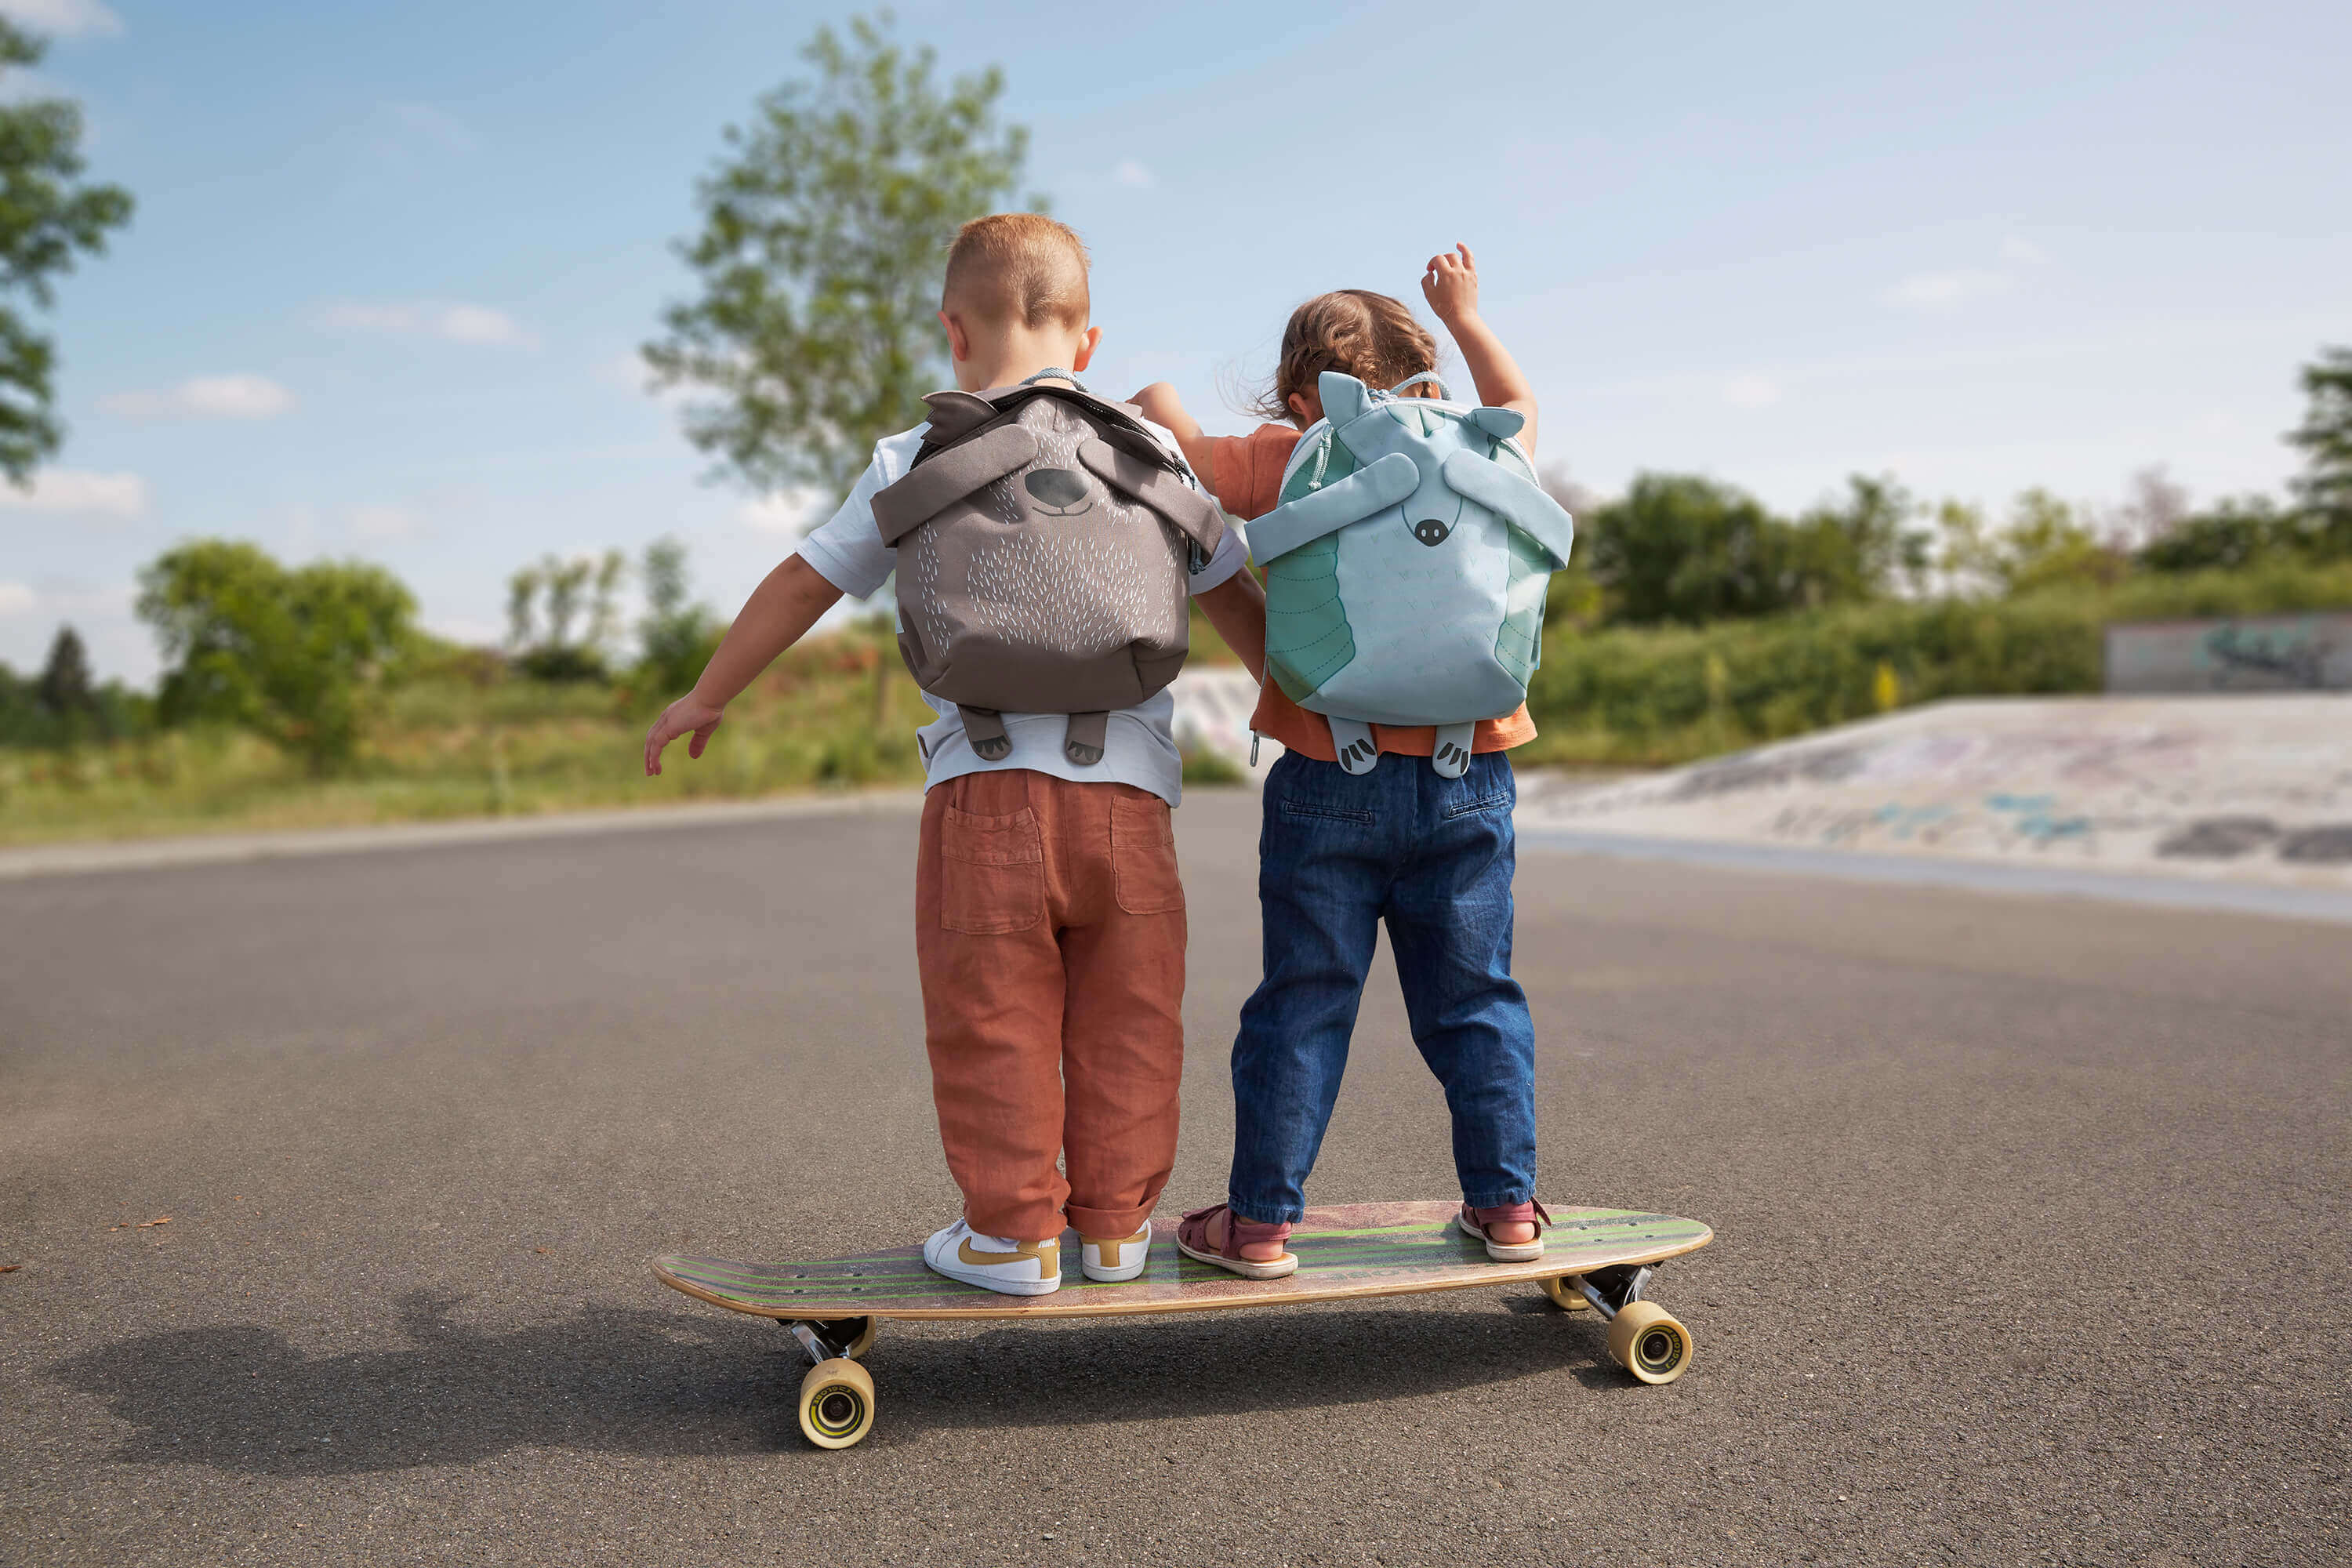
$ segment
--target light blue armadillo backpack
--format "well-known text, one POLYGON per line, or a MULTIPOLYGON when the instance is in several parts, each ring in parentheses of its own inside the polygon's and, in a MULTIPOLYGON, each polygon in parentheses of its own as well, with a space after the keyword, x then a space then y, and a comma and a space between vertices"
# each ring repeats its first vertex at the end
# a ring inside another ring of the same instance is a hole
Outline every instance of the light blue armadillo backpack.
POLYGON ((1512 438, 1525 422, 1517 411, 1396 395, 1401 389, 1438 380, 1419 374, 1383 394, 1346 374, 1326 371, 1318 383, 1325 417, 1303 434, 1285 470, 1277 507, 1246 527, 1251 553, 1266 574, 1266 672, 1298 706, 1328 717, 1339 762, 1349 773, 1370 773, 1379 760, 1370 724, 1436 726, 1432 764, 1440 775, 1458 778, 1468 765, 1476 721, 1507 716, 1520 706, 1538 658, 1548 578, 1567 563, 1574 533, 1571 516, 1538 486, 1530 461, 1512 438))

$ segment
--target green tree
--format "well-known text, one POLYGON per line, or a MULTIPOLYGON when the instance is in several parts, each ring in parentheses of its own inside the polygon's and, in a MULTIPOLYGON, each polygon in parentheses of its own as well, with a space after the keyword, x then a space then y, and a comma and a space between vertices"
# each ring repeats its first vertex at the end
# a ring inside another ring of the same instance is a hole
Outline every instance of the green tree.
POLYGON ((2306 454, 2306 469, 2294 482, 2295 492, 2312 520, 2315 549, 2330 557, 2352 556, 2352 346, 2323 348, 2317 360, 2301 369, 2301 383, 2309 401, 2304 423, 2286 438, 2306 454))
POLYGON ((995 209, 1014 191, 1026 153, 1026 130, 996 122, 1003 76, 995 67, 939 84, 929 47, 908 54, 890 37, 887 17, 851 21, 846 37, 823 26, 803 51, 815 79, 790 82, 761 99, 751 126, 728 128, 723 163, 697 186, 702 232, 678 248, 699 279, 700 297, 666 310, 667 337, 643 349, 659 384, 688 384, 718 395, 686 414, 687 435, 732 474, 758 489, 813 487, 831 496, 845 492, 866 465, 876 439, 920 422, 923 395, 947 383, 942 341, 935 321, 947 244, 961 223, 995 209))
POLYGON ((2135 558, 2147 571, 2173 574, 2215 569, 2242 569, 2281 554, 2302 555, 2307 543, 2299 518, 2281 510, 2269 497, 2259 495, 2225 499, 2172 521, 2143 544, 2135 558))
POLYGON ((314 773, 323 774, 350 760, 382 687, 413 637, 415 603, 406 587, 383 568, 363 563, 320 563, 289 570, 253 544, 211 540, 180 545, 141 570, 138 614, 153 627, 167 667, 159 700, 166 722, 211 718, 246 725, 303 758, 314 773))
POLYGON ((608 675, 603 647, 617 627, 617 593, 628 563, 620 550, 606 550, 601 558, 583 554, 568 560, 551 554, 512 574, 509 581, 509 640, 524 672, 543 680, 602 680, 608 675), (587 613, 586 633, 575 641, 572 631, 585 603, 587 613))
POLYGON ((1930 535, 1914 525, 1922 507, 1892 476, 1874 477, 1850 475, 1844 497, 1822 502, 1800 517, 1793 525, 1787 590, 1809 608, 1830 604, 1864 602, 1885 596, 1902 583, 1922 590, 1928 567, 1930 535))
POLYGON ((1854 478, 1844 499, 1822 504, 1795 524, 1774 516, 1754 497, 1703 476, 1642 474, 1623 498, 1593 508, 1579 545, 1589 548, 1589 570, 1604 593, 1608 620, 1622 624, 1703 624, 1874 598, 1891 587, 1896 572, 1925 550, 1907 527, 1916 504, 1891 480, 1854 478))
POLYGON ((642 569, 648 612, 639 624, 641 663, 652 683, 667 699, 690 688, 714 648, 719 628, 715 616, 707 607, 690 600, 687 546, 674 538, 663 538, 646 547, 642 569))
POLYGON ((40 706, 69 726, 96 719, 98 704, 84 643, 70 626, 59 626, 37 688, 40 706))
MULTIPOLYGON (((30 328, 20 306, 26 301, 46 311, 53 303, 53 278, 72 269, 77 252, 101 253, 108 231, 129 221, 132 198, 119 186, 83 183, 82 111, 68 100, 0 96, 0 470, 11 482, 26 487, 38 462, 57 451, 64 434, 53 409, 54 341, 30 328)), ((46 52, 47 41, 0 17, 0 76, 36 65, 46 52)))

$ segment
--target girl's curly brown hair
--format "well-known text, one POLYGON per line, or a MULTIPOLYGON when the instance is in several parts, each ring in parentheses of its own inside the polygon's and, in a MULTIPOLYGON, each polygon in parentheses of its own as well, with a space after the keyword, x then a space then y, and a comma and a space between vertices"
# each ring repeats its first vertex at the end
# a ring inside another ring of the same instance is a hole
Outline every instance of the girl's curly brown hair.
POLYGON ((1320 373, 1328 370, 1353 375, 1371 388, 1386 389, 1417 372, 1435 370, 1436 340, 1402 302, 1391 297, 1363 289, 1340 289, 1316 296, 1295 309, 1285 330, 1277 368, 1270 384, 1249 402, 1245 410, 1269 420, 1297 422, 1288 400, 1294 394, 1315 395, 1320 373))

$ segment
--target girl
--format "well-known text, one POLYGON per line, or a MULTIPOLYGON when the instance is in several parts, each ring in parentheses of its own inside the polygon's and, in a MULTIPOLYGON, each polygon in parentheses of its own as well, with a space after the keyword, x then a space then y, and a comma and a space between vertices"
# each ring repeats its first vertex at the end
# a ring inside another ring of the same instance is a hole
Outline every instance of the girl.
MULTIPOLYGON (((1535 736, 1526 710, 1477 725, 1472 763, 1457 780, 1432 770, 1433 728, 1372 726, 1382 756, 1370 773, 1353 776, 1339 767, 1328 719, 1297 707, 1274 681, 1263 681, 1252 728, 1287 748, 1266 775, 1261 850, 1264 980, 1244 1009, 1233 1058, 1237 1137, 1227 1203, 1185 1215, 1178 1235, 1185 1254, 1254 1279, 1283 1277, 1297 1268, 1286 1245, 1335 1101, 1379 925, 1386 921, 1416 1044, 1446 1093, 1464 1204, 1459 1223, 1499 1261, 1540 1258, 1545 1214, 1534 1201, 1533 1035, 1524 992, 1510 976, 1515 785, 1504 752, 1535 736)), ((1275 509, 1283 469, 1302 432, 1322 416, 1317 378, 1333 369, 1382 389, 1434 368, 1436 342, 1398 300, 1352 289, 1319 295, 1292 313, 1273 384, 1256 411, 1284 420, 1241 437, 1207 437, 1164 383, 1146 387, 1132 399, 1150 418, 1174 432, 1188 460, 1230 513, 1254 520, 1275 509)), ((1538 406, 1525 376, 1478 313, 1475 262, 1466 245, 1428 261, 1423 296, 1454 339, 1484 403, 1522 414, 1521 447, 1533 458, 1538 406)))

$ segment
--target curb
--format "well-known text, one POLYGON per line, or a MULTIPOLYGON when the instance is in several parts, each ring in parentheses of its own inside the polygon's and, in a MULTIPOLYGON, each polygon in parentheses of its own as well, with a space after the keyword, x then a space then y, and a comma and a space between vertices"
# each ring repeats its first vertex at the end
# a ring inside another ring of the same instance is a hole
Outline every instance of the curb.
POLYGON ((921 808, 919 791, 891 791, 847 795, 820 795, 478 819, 270 833, 66 844, 0 850, 0 880, 488 843, 620 832, 672 829, 816 816, 914 813, 921 808))

